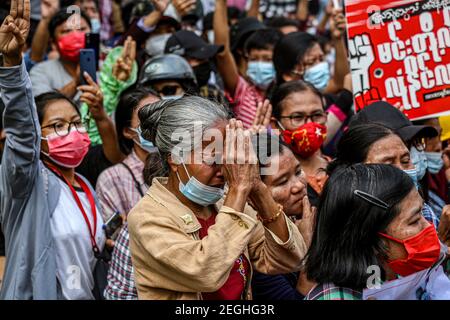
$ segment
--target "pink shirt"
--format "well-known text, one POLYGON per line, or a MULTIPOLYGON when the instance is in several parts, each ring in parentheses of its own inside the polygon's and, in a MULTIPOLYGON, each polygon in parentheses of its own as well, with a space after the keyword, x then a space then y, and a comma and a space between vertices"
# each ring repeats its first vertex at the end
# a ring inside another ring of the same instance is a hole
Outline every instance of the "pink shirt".
POLYGON ((253 85, 246 81, 243 77, 239 77, 238 81, 233 98, 233 102, 235 106, 234 111, 237 119, 242 121, 245 128, 251 127, 256 114, 256 111, 258 103, 263 101, 264 97, 258 89, 253 85))

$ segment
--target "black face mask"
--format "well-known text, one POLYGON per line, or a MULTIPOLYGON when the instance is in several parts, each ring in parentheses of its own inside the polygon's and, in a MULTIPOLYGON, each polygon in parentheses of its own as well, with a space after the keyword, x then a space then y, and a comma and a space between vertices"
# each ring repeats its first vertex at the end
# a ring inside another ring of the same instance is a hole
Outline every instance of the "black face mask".
POLYGON ((198 84, 199 88, 200 87, 207 85, 210 77, 210 74, 212 70, 210 62, 205 62, 193 68, 194 73, 196 77, 198 84))

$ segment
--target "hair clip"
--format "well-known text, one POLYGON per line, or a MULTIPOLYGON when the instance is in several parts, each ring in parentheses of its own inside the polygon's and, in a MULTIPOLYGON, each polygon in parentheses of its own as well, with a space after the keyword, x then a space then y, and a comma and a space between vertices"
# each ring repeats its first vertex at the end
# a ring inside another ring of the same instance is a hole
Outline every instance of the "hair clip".
POLYGON ((389 205, 385 202, 378 198, 372 195, 367 193, 360 190, 355 190, 354 193, 356 196, 371 204, 376 206, 385 210, 387 210, 389 209, 389 205))

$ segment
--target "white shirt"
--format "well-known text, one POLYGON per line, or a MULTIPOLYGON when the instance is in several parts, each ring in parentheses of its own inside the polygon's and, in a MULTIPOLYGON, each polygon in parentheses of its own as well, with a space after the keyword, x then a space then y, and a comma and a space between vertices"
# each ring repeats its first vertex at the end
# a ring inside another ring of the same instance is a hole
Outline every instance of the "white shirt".
MULTIPOLYGON (((93 271, 97 260, 94 256, 88 227, 69 187, 60 179, 61 192, 59 202, 53 214, 51 221, 51 228, 55 242, 56 250, 57 278, 62 288, 62 292, 65 299, 74 300, 80 300, 95 299, 91 292, 94 286, 93 271)), ((97 226, 95 238, 98 247, 101 251, 106 241, 106 237, 102 228, 103 220, 98 207, 97 209, 97 226)), ((76 189, 78 196, 89 219, 91 227, 93 226, 93 215, 90 204, 86 195, 83 191, 76 189)))

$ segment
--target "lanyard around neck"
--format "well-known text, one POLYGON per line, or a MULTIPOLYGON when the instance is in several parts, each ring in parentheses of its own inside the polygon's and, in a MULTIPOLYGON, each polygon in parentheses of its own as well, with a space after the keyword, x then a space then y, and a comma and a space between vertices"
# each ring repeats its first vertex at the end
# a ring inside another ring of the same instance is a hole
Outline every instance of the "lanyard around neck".
POLYGON ((90 223, 90 222, 79 197, 73 186, 70 183, 61 173, 58 169, 52 166, 48 165, 49 168, 56 174, 63 179, 70 189, 75 200, 82 214, 88 228, 90 235, 91 243, 95 255, 101 254, 95 240, 95 237, 97 229, 97 215, 95 202, 94 197, 90 189, 84 181, 84 180, 79 177, 75 174, 75 179, 79 184, 84 192, 86 194, 91 207, 93 219, 93 228, 90 223))

